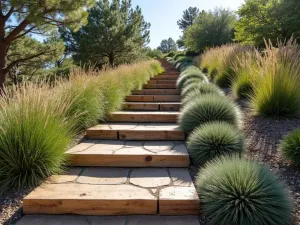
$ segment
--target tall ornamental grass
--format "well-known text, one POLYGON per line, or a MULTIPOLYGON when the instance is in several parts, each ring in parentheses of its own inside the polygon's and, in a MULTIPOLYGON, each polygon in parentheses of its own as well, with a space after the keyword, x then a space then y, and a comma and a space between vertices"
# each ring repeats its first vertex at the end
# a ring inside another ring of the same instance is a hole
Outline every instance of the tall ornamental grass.
POLYGON ((257 51, 257 70, 253 72, 255 76, 253 84, 253 94, 251 97, 251 106, 255 113, 260 115, 281 116, 300 116, 300 47, 293 38, 286 43, 278 42, 278 48, 273 47, 271 43, 266 43, 266 48, 264 54, 259 54, 257 51))
POLYGON ((104 71, 98 71, 79 69, 72 71, 68 81, 63 80, 57 81, 54 87, 45 82, 38 84, 23 84, 17 87, 11 88, 5 92, 0 100, 0 194, 11 188, 20 188, 37 185, 50 175, 61 172, 68 161, 65 152, 68 148, 73 138, 82 130, 97 123, 112 111, 120 108, 126 95, 135 89, 141 88, 144 83, 151 77, 163 71, 158 61, 151 60, 131 65, 124 65, 117 68, 104 71))
POLYGON ((221 87, 226 87, 230 85, 232 80, 235 76, 235 72, 233 69, 233 65, 235 64, 239 57, 243 57, 243 55, 250 51, 254 51, 252 47, 236 44, 228 44, 220 47, 210 49, 203 54, 200 60, 200 66, 203 70, 208 71, 210 77, 215 83, 221 87))

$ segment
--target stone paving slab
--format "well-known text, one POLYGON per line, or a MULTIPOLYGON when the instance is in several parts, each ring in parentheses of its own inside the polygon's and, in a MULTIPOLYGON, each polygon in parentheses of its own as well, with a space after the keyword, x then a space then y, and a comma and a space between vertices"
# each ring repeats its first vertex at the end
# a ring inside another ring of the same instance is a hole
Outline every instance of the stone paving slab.
POLYGON ((161 216, 157 215, 143 216, 144 215, 136 216, 86 216, 66 215, 68 216, 62 215, 27 215, 22 218, 16 225, 200 225, 199 221, 197 216, 161 216))
POLYGON ((180 114, 179 112, 166 112, 160 111, 156 112, 146 111, 142 112, 130 111, 120 111, 118 112, 114 112, 109 115, 107 119, 107 121, 112 122, 151 122, 172 123, 176 123, 180 114))
POLYGON ((70 165, 75 166, 98 166, 121 167, 188 167, 190 163, 189 155, 184 142, 176 141, 135 141, 113 140, 86 140, 67 151, 70 159, 70 165))
POLYGON ((185 140, 185 133, 179 128, 177 124, 171 123, 170 124, 166 123, 107 123, 105 124, 101 124, 88 129, 86 133, 87 138, 92 139, 111 139, 116 140, 114 139, 129 140, 173 140, 178 141, 185 140))
POLYGON ((94 167, 83 167, 81 168, 72 168, 64 174, 52 176, 45 182, 24 198, 23 210, 25 214, 67 214, 90 215, 106 215, 155 214, 159 213, 163 215, 176 215, 198 214, 199 200, 194 186, 187 168, 116 168, 94 167))

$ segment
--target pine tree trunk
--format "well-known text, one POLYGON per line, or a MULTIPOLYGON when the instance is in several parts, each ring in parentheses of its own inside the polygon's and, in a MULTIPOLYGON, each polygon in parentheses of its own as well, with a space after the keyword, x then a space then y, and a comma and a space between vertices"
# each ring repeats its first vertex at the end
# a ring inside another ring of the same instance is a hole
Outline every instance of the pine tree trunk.
POLYGON ((6 78, 5 65, 6 53, 7 45, 0 41, 0 90, 3 90, 5 84, 6 78))
POLYGON ((114 56, 113 55, 109 55, 109 63, 112 68, 114 68, 114 56))

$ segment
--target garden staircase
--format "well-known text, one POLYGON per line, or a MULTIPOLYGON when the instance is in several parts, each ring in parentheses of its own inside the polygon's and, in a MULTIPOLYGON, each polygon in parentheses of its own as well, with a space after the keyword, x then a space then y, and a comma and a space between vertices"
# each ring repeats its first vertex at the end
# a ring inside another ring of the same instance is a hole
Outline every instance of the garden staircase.
MULTIPOLYGON (((142 214, 151 215, 197 215, 199 211, 199 200, 188 169, 190 162, 188 153, 185 144, 185 133, 179 129, 176 123, 181 103, 179 92, 176 88, 176 83, 179 73, 164 61, 166 72, 153 78, 140 90, 127 97, 123 107, 123 111, 113 113, 109 116, 108 121, 86 130, 87 139, 71 149, 67 153, 70 157, 71 168, 66 174, 52 176, 44 183, 33 191, 24 199, 23 210, 25 214, 60 214, 95 215, 137 215, 142 214)), ((192 224, 199 225, 198 220, 191 217, 182 220, 184 216, 174 220, 172 224, 184 224, 188 221, 192 224)), ((18 225, 25 225, 26 220, 30 221, 39 218, 42 222, 44 217, 34 215, 26 217, 20 221, 18 225)), ((59 216, 52 216, 48 220, 54 220, 59 216)), ((150 224, 170 224, 163 219, 165 222, 150 224)), ((141 220, 140 222, 131 224, 145 224, 141 220)), ((102 223, 106 224, 122 224, 120 223, 102 223)))

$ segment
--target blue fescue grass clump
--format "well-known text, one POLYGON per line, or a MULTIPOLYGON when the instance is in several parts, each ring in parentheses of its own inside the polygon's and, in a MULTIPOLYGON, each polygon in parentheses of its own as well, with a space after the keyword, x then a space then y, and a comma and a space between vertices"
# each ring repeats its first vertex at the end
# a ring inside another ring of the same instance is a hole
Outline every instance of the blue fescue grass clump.
POLYGON ((283 138, 283 139, 280 145, 280 149, 285 159, 290 160, 294 165, 299 166, 300 166, 300 130, 298 129, 291 132, 283 138))
POLYGON ((191 70, 189 71, 184 73, 180 75, 180 77, 178 79, 176 84, 178 89, 180 89, 184 88, 187 84, 184 83, 188 82, 189 84, 188 80, 193 78, 195 82, 195 79, 197 79, 201 82, 207 82, 207 79, 203 73, 199 70, 191 70))
POLYGON ((207 123, 195 129, 189 137, 187 143, 187 147, 191 157, 192 161, 196 164, 202 165, 217 157, 226 155, 239 154, 241 155, 244 149, 244 137, 242 133, 235 127, 227 123, 223 122, 210 122, 212 123, 207 123))
POLYGON ((198 192, 203 210, 208 219, 208 224, 229 225, 288 225, 292 224, 293 203, 288 191, 276 176, 270 173, 267 167, 262 166, 255 162, 240 158, 236 156, 227 156, 216 159, 206 164, 205 168, 201 169, 196 178, 196 188, 198 192))
POLYGON ((237 105, 232 101, 226 97, 215 94, 207 94, 195 99, 189 103, 183 106, 183 108, 179 117, 179 124, 182 129, 187 132, 191 132, 197 127, 204 124, 204 123, 216 121, 221 121, 226 122, 235 126, 236 127, 241 127, 241 113, 237 105))
POLYGON ((182 89, 181 94, 181 95, 183 99, 188 98, 188 96, 195 96, 198 94, 204 94, 215 93, 220 95, 224 95, 223 91, 215 85, 211 83, 201 83, 195 82, 187 85, 182 89))

